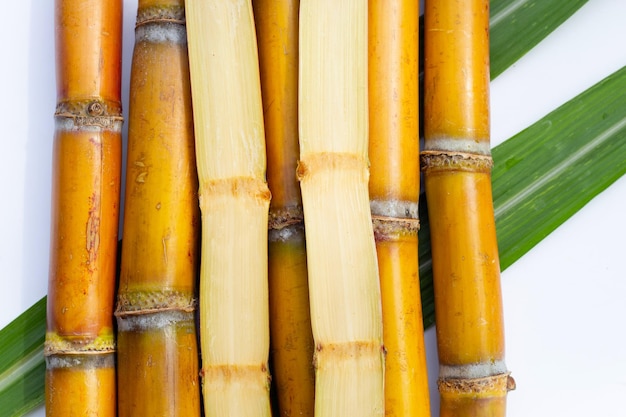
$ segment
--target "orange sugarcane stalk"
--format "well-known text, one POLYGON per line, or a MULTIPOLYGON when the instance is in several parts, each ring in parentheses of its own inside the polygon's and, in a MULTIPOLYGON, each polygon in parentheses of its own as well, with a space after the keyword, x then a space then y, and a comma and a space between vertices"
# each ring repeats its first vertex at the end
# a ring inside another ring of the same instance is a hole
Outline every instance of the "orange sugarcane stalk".
POLYGON ((45 351, 46 363, 46 412, 48 416, 116 416, 116 390, 114 360, 115 348, 113 320, 120 181, 122 112, 120 99, 122 15, 122 1, 57 0, 55 4, 56 39, 57 100, 53 157, 52 223, 45 351))
POLYGON ((300 188, 295 173, 299 155, 298 132, 298 25, 299 0, 254 0, 253 4, 259 50, 259 61, 265 124, 268 186, 272 194, 269 213, 269 253, 270 350, 273 367, 272 375, 278 401, 278 416, 314 416, 314 402, 313 340, 310 319, 305 240, 300 188))
POLYGON ((418 269, 418 202, 420 182, 419 175, 419 99, 418 94, 419 72, 418 62, 419 22, 419 0, 369 0, 369 146, 370 174, 369 189, 380 276, 383 314, 384 344, 387 352, 385 364, 385 415, 390 416, 430 416, 430 407, 418 269))
POLYGON ((116 313, 118 328, 118 416, 200 416, 200 394, 198 353, 194 315, 196 305, 195 286, 198 264, 200 215, 198 206, 191 97, 185 26, 184 0, 139 0, 130 86, 129 127, 124 224, 120 279, 116 313))
POLYGON ((440 364, 439 387, 441 402, 441 416, 505 416, 506 392, 513 384, 504 361, 504 333, 498 255, 492 199, 489 112, 489 0, 454 1, 436 0, 425 3, 425 148, 422 159, 431 231, 438 351, 440 364))

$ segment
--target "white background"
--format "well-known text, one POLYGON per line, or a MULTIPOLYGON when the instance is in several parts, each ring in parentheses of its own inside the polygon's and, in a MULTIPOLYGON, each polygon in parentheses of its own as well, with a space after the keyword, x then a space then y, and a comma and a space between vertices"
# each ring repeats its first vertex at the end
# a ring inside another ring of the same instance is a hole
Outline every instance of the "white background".
MULTIPOLYGON (((624 416, 623 400, 626 396, 626 364, 624 320, 626 316, 626 243, 626 178, 622 178, 502 274, 507 346, 507 363, 518 384, 517 390, 509 394, 508 416, 624 416)), ((23 0, 3 3, 3 23, 0 27, 3 61, 0 67, 0 119, 4 130, 0 160, 0 328, 46 294, 48 262, 50 181, 55 90, 53 28, 53 1, 23 0)), ((535 49, 492 83, 492 139, 495 146, 555 108, 626 64, 626 3, 622 0, 591 0, 573 17, 535 49)), ((126 109, 130 60, 137 0, 125 0, 123 99, 126 109)), ((438 408, 434 382, 437 370, 435 334, 432 329, 426 332, 434 416, 438 408)), ((44 416, 42 407, 31 415, 44 416)))

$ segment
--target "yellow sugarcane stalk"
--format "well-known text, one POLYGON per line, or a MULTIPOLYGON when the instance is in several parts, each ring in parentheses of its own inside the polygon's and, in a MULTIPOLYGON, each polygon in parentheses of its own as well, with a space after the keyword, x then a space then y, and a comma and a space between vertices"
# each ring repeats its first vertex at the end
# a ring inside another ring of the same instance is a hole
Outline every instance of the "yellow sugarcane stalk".
POLYGON ((329 0, 302 0, 300 9, 299 122, 300 158, 298 173, 301 183, 305 222, 312 326, 315 343, 316 386, 315 416, 380 416, 384 414, 384 350, 382 346, 382 320, 379 279, 368 192, 367 8, 367 0, 348 0, 340 2, 329 0))
POLYGON ((430 407, 418 269, 418 202, 420 182, 419 175, 419 98, 418 94, 419 74, 418 59, 419 25, 419 0, 369 0, 369 107, 370 139, 369 146, 370 174, 369 189, 380 275, 383 315, 384 343, 387 353, 385 365, 385 415, 390 416, 430 416, 430 407))
POLYGON ((504 361, 504 333, 498 257, 491 189, 491 165, 489 134, 489 0, 472 0, 458 3, 448 0, 432 0, 425 4, 425 149, 422 159, 431 231, 438 351, 440 364, 439 387, 441 402, 441 416, 505 416, 506 392, 513 386, 504 361))
POLYGON ((266 162, 264 128, 255 31, 251 2, 236 0, 186 0, 190 65, 202 223, 201 273, 200 284, 200 324, 204 406, 205 414, 212 416, 270 416, 268 359, 269 351, 269 329, 267 265, 268 214, 270 195, 265 179, 266 162))
POLYGON ((52 222, 45 351, 46 363, 46 412, 48 416, 116 416, 116 391, 114 362, 115 344, 113 329, 113 316, 118 225, 122 126, 120 88, 122 17, 122 2, 118 0, 106 1, 84 0, 57 0, 55 4, 57 91, 53 161, 52 222))
POLYGON ((195 286, 198 262, 199 216, 189 73, 183 0, 139 0, 138 6, 135 45, 130 79, 129 127, 124 226, 120 279, 117 301, 118 345, 118 416, 200 416, 199 368, 194 315, 195 307, 195 286))
POLYGON ((300 189, 295 173, 299 155, 298 130, 298 27, 299 0, 253 0, 259 50, 259 60, 263 101, 268 165, 267 170, 268 185, 272 195, 269 214, 269 292, 270 314, 270 349, 272 361, 272 375, 278 401, 278 416, 314 416, 314 402, 313 339, 311 329, 303 216, 300 189))

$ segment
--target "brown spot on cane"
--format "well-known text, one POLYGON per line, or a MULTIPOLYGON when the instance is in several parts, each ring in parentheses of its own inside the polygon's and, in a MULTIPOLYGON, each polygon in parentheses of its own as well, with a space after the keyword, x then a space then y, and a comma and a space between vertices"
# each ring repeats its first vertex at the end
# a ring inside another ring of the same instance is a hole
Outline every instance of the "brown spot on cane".
POLYGON ((509 375, 507 379, 507 391, 511 391, 516 389, 516 382, 514 378, 509 375))
POLYGON ((98 255, 100 240, 100 235, 99 231, 100 227, 100 219, 97 205, 95 205, 90 209, 86 227, 86 248, 88 256, 87 259, 87 264, 92 272, 95 268, 96 262, 98 255))
POLYGON ((300 181, 304 178, 305 178, 308 172, 308 168, 306 164, 301 161, 298 161, 297 165, 296 174, 297 179, 300 181))
POLYGON ((244 385, 261 386, 269 390, 269 383, 271 379, 266 364, 263 363, 259 365, 235 365, 231 364, 217 365, 209 365, 202 368, 201 373, 201 378, 205 381, 211 381, 211 386, 222 387, 235 383, 244 385))

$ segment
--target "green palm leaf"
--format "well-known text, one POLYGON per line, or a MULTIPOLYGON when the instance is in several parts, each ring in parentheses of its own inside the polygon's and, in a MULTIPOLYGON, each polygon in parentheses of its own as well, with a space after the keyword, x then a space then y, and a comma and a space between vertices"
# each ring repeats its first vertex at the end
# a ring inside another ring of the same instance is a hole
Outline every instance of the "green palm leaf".
POLYGON ((490 68, 491 78, 494 79, 543 39, 587 2, 587 0, 490 0, 490 32, 491 64, 490 68))
POLYGON ((45 336, 46 302, 45 296, 0 331, 0 416, 10 416, 21 415, 43 402, 44 394, 44 376, 45 368, 43 356, 43 345, 45 336))
MULTIPOLYGON (((626 173, 626 94, 626 66, 492 150, 494 168, 492 176, 494 205, 501 269, 506 269, 598 194, 626 173)), ((435 321, 429 229, 425 202, 423 197, 420 202, 420 275, 425 328, 431 326, 435 321)))

